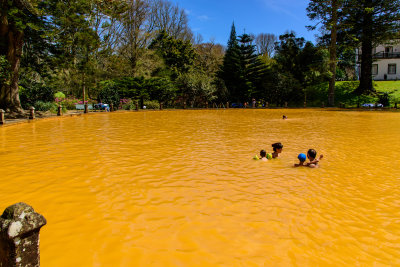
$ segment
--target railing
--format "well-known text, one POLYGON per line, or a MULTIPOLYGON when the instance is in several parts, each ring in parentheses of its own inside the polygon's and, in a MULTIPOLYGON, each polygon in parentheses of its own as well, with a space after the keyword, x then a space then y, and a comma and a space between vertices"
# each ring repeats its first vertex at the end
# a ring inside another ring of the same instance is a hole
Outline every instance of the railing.
POLYGON ((378 52, 373 55, 373 58, 376 59, 385 59, 400 58, 400 52, 388 52, 380 51, 382 52, 378 52))

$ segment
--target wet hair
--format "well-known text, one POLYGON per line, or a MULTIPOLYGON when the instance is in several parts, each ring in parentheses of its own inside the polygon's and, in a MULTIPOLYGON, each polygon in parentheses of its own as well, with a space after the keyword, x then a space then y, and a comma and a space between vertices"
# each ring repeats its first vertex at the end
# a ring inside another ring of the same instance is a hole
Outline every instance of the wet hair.
POLYGON ((282 149, 283 147, 283 145, 279 142, 277 143, 272 144, 272 146, 275 153, 277 149, 282 149))
POLYGON ((261 158, 262 157, 266 157, 266 151, 265 150, 261 150, 260 153, 261 158))
POLYGON ((316 157, 317 153, 314 149, 309 149, 307 153, 309 156, 309 157, 314 158, 316 157))

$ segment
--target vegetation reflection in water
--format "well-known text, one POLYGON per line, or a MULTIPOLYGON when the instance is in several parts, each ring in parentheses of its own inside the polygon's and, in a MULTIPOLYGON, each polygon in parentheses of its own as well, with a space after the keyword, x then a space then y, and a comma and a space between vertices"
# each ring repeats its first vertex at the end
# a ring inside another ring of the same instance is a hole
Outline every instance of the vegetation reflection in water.
POLYGON ((212 266, 349 265, 387 265, 400 263, 399 157, 400 145, 400 117, 398 113, 380 112, 348 112, 317 110, 247 110, 164 111, 160 112, 112 113, 37 121, 32 123, 0 128, 1 195, 0 200, 3 209, 14 203, 22 201, 31 205, 49 221, 41 232, 41 262, 43 266, 212 266), (312 147, 325 156, 318 169, 293 168, 298 153, 305 152, 312 147), (270 144, 281 141, 284 147, 280 158, 266 162, 251 160, 261 149, 271 150, 270 144), (282 121, 282 113, 289 117, 282 121))

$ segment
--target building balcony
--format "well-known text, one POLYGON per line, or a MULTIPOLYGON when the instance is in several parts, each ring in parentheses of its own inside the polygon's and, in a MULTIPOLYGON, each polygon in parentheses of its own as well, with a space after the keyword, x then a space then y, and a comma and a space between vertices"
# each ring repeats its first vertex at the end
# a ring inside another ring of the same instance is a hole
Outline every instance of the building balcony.
POLYGON ((373 56, 373 59, 387 59, 400 58, 400 52, 386 52, 382 51, 382 52, 375 53, 373 56))

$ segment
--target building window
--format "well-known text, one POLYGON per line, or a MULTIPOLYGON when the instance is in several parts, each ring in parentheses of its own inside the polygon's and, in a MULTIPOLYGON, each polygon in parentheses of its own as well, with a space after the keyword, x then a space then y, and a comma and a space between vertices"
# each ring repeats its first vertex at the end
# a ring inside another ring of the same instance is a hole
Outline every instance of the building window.
POLYGON ((388 64, 388 74, 396 74, 396 64, 388 64))
POLYGON ((385 52, 388 53, 392 53, 393 51, 393 47, 391 46, 387 46, 389 47, 385 47, 385 52))
POLYGON ((377 75, 378 73, 378 64, 373 64, 372 67, 372 75, 377 75))

